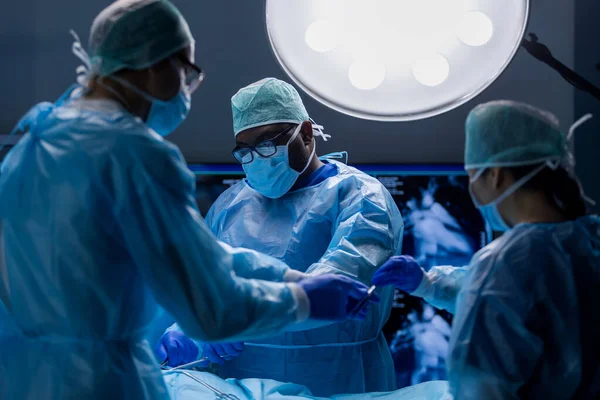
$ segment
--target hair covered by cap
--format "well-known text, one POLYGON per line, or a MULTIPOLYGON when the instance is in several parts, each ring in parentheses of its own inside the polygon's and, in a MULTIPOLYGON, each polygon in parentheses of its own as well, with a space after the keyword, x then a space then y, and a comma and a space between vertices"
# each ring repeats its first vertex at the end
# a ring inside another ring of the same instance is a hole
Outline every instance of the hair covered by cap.
POLYGON ((275 78, 266 78, 239 90, 231 99, 234 135, 236 135, 245 130, 260 126, 281 123, 301 123, 310 119, 308 113, 297 90, 291 85, 275 78))
POLYGON ((147 68, 167 58, 193 44, 194 40, 187 23, 178 9, 167 0, 117 0, 101 12, 93 22, 90 35, 90 52, 93 72, 101 76, 109 75, 122 69, 130 69, 137 70, 147 68))
POLYGON ((504 100, 491 102, 479 105, 471 111, 467 119, 466 124, 465 169, 478 169, 492 167, 504 167, 530 165, 547 161, 562 161, 568 153, 566 136, 560 131, 558 119, 552 114, 527 104, 504 100))

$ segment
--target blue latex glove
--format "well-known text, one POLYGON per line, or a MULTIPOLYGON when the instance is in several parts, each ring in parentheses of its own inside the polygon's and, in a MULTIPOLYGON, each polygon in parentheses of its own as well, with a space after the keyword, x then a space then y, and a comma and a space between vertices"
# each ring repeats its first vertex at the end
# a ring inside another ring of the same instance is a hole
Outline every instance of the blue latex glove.
POLYGON ((195 361, 198 356, 199 350, 194 341, 181 332, 177 331, 171 331, 164 334, 155 348, 155 354, 157 358, 161 363, 168 359, 168 366, 175 367, 195 361))
MULTIPOLYGON (((298 283, 305 291, 310 301, 310 318, 320 320, 337 321, 341 321, 345 320, 358 302, 366 296, 369 288, 360 282, 354 280, 342 275, 331 275, 330 274, 306 278, 298 283)), ((360 320, 364 320, 366 316, 366 311, 358 314, 354 319, 360 320)), ((379 302, 378 296, 374 295, 370 298, 370 303, 375 303, 379 302)))
MULTIPOLYGON (((240 342, 236 342, 234 343, 219 343, 207 344, 209 343, 203 345, 203 357, 207 357, 211 363, 215 363, 221 365, 226 361, 232 360, 234 358, 240 355, 244 348, 244 344, 240 342)), ((199 366, 207 366, 208 362, 204 363, 200 363, 199 366)))
POLYGON ((423 270, 415 259, 409 256, 395 256, 390 258, 387 262, 376 271, 372 280, 373 284, 379 287, 390 285, 394 285, 401 290, 410 293, 417 289, 423 278, 424 274, 423 270))

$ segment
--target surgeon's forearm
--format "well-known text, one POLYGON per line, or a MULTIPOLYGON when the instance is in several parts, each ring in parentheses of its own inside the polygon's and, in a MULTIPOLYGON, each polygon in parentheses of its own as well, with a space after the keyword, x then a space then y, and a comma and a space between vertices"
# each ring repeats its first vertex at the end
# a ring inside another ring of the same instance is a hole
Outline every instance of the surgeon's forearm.
POLYGON ((443 309, 453 314, 455 313, 457 296, 462 286, 467 273, 467 267, 440 266, 436 266, 425 274, 419 286, 411 295, 422 298, 435 307, 439 309, 443 309))
POLYGON ((302 301, 302 296, 306 296, 299 287, 294 284, 284 284, 259 281, 248 281, 244 283, 239 278, 236 287, 237 293, 230 291, 218 295, 219 300, 205 298, 192 301, 205 305, 201 309, 197 309, 195 314, 172 312, 183 330, 193 338, 202 342, 235 341, 242 341, 277 335, 282 332, 288 327, 304 320, 308 317, 309 304, 307 300, 302 301))
MULTIPOLYGON (((213 312, 204 312, 200 310, 198 321, 201 330, 193 330, 188 327, 187 321, 179 321, 182 328, 193 337, 204 342, 225 341, 241 341, 276 335, 297 322, 302 322, 308 317, 310 306, 305 293, 299 286, 293 283, 288 284, 241 278, 233 274, 228 274, 228 280, 216 278, 205 293, 203 303, 212 305, 213 312)), ((219 256, 206 261, 213 266, 208 269, 213 270, 223 269, 236 263, 236 256, 225 252, 219 256)), ((264 259, 262 254, 254 252, 245 254, 244 262, 259 262, 264 259)))

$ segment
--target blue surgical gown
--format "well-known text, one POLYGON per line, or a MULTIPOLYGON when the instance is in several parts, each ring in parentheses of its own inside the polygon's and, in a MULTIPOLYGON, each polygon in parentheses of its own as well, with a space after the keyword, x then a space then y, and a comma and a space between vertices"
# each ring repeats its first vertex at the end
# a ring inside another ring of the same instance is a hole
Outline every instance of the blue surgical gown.
POLYGON ((177 320, 191 336, 204 341, 245 340, 277 334, 295 322, 307 317, 308 307, 304 293, 297 285, 245 279, 234 274, 233 269, 244 275, 251 275, 248 271, 286 270, 287 266, 275 259, 249 250, 235 249, 216 240, 201 218, 194 200, 195 180, 176 147, 167 142, 114 102, 77 99, 55 105, 48 102, 37 107, 23 120, 28 132, 3 161, 0 173, 0 321, 10 319, 0 330, 0 396, 3 400, 24 399, 167 399, 168 394, 150 346, 143 338, 148 327, 160 316, 158 303, 177 320))
MULTIPOLYGON (((312 274, 336 273, 348 275, 369 285, 375 270, 391 256, 400 254, 403 229, 403 222, 399 211, 390 194, 379 181, 349 166, 332 161, 338 173, 314 185, 290 192, 279 199, 269 199, 256 192, 243 181, 224 192, 215 203, 207 215, 206 222, 218 238, 232 246, 244 246, 270 255, 285 262, 296 271, 312 274)), ((390 391, 396 388, 393 360, 381 329, 389 317, 393 298, 393 289, 387 288, 381 292, 381 303, 371 309, 366 321, 330 325, 298 332, 288 332, 262 341, 248 341, 240 356, 220 366, 220 377, 241 379, 250 378, 271 379, 305 385, 317 396, 328 396, 336 394, 390 391)), ((261 279, 282 280, 283 272, 261 275, 261 279)), ((257 276, 253 270, 247 279, 257 276)))
POLYGON ((600 399, 600 279, 600 218, 591 215, 574 221, 555 224, 520 224, 477 253, 473 258, 458 298, 450 345, 449 364, 449 379, 451 390, 456 400, 471 399, 600 399))

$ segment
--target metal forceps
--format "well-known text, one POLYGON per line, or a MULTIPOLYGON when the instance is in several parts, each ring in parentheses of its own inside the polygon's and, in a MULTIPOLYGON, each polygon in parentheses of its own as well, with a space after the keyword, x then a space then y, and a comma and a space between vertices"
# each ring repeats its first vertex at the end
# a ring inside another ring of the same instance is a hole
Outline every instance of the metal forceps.
POLYGON ((183 369, 208 360, 206 357, 199 360, 172 368, 166 366, 168 359, 161 364, 161 368, 167 373, 176 372, 181 373, 185 375, 213 392, 218 400, 241 400, 236 395, 230 394, 225 393, 220 391, 212 386, 184 370, 183 369))
POLYGON ((351 320, 355 318, 358 313, 368 304, 370 299, 377 288, 374 284, 369 289, 366 296, 361 300, 360 300, 354 308, 348 315, 347 319, 351 320))

